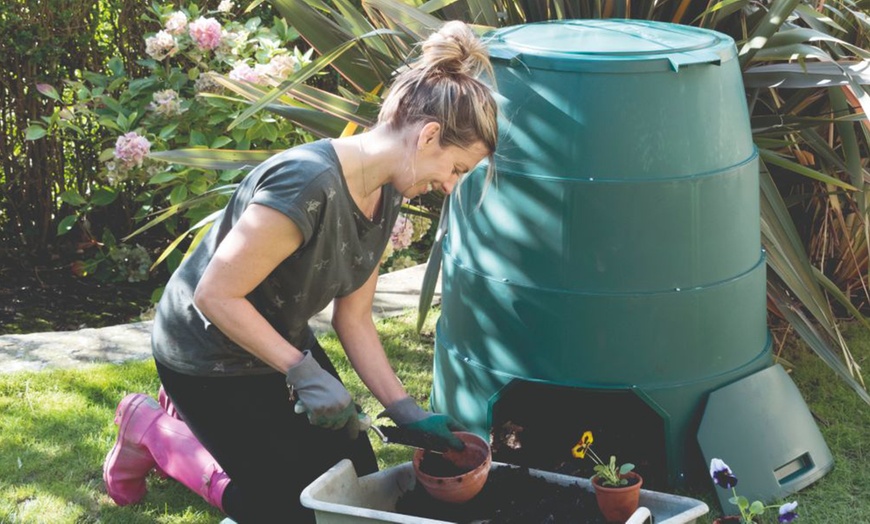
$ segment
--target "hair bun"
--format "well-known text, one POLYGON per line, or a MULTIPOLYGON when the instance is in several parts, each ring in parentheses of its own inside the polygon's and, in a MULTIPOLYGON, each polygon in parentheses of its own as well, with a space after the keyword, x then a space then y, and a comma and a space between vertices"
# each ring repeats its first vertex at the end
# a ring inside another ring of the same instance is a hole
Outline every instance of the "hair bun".
POLYGON ((419 63, 423 67, 448 73, 463 74, 476 77, 482 72, 491 70, 488 51, 486 47, 468 25, 460 21, 448 21, 439 30, 428 37, 422 44, 423 53, 419 63))
MULTIPOLYGON (((404 140, 415 143, 423 127, 430 122, 440 124, 439 143, 443 148, 449 145, 465 148, 481 143, 491 157, 496 149, 498 138, 497 105, 492 92, 495 80, 487 49, 469 26, 461 21, 446 22, 420 45, 421 55, 398 73, 382 103, 378 116, 378 126, 384 126, 394 132, 401 132, 404 140), (486 83, 477 76, 485 72, 492 83, 486 83)), ((491 178, 493 172, 491 163, 486 178, 491 178)))

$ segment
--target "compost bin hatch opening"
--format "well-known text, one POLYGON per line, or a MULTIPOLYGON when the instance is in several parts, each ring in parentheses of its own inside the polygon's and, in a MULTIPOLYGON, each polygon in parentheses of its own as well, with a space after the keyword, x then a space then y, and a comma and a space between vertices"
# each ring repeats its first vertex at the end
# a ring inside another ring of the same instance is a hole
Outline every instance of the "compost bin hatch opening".
POLYGON ((504 388, 493 406, 491 433, 493 460, 542 470, 588 478, 592 476, 594 463, 587 454, 585 459, 573 458, 572 449, 586 430, 594 435, 593 451, 605 462, 614 454, 618 463, 632 462, 644 479, 644 487, 664 486, 667 479, 665 435, 665 420, 632 389, 592 389, 558 386, 516 379, 504 388))

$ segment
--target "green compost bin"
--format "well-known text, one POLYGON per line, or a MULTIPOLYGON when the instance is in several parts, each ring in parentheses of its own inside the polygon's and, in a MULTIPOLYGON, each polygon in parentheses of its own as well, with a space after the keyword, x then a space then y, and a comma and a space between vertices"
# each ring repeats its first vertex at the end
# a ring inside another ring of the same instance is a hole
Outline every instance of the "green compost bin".
POLYGON ((597 453, 635 462, 653 487, 708 479, 695 433, 710 391, 769 367, 773 361, 766 323, 766 263, 760 240, 758 166, 734 41, 715 31, 664 23, 628 20, 571 20, 507 27, 489 35, 500 110, 500 140, 496 156, 496 182, 484 185, 485 165, 476 168, 452 197, 442 265, 442 311, 437 326, 431 403, 434 409, 449 413, 477 433, 491 435, 496 460, 562 472, 591 474, 591 464, 571 458, 570 449, 585 429, 594 431, 597 453))

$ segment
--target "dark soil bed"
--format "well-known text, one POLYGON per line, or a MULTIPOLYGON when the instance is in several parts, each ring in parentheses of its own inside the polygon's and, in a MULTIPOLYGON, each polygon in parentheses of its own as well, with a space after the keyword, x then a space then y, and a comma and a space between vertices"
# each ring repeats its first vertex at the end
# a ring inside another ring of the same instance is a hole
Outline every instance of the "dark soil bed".
POLYGON ((102 283, 93 278, 75 276, 68 261, 52 260, 34 262, 0 250, 0 335, 52 331, 66 331, 89 327, 102 327, 121 324, 136 320, 151 306, 150 297, 156 282, 134 283, 102 283))
POLYGON ((398 500, 396 511, 403 514, 419 517, 461 523, 484 521, 496 523, 537 524, 564 524, 605 523, 604 519, 597 507, 594 494, 577 485, 563 486, 532 475, 526 467, 501 467, 493 468, 482 491, 473 499, 463 504, 449 504, 435 500, 418 484, 413 490, 405 494, 398 500))

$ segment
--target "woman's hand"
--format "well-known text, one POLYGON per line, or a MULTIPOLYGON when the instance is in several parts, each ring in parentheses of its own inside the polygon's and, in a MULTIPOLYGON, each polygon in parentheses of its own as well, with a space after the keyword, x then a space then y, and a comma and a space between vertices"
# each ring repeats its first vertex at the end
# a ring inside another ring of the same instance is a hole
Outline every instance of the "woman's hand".
POLYGON ((419 407, 414 399, 409 396, 387 407, 380 415, 389 417, 401 428, 420 433, 445 442, 452 449, 461 450, 465 448, 465 443, 456 436, 452 431, 464 431, 466 428, 447 415, 428 412, 419 407))
POLYGON ((360 426, 356 408, 349 393, 339 380, 322 368, 309 351, 304 351, 304 357, 300 363, 289 368, 286 375, 286 380, 291 392, 291 399, 294 395, 298 399, 295 408, 297 413, 306 413, 311 424, 333 430, 347 427, 351 438, 356 438, 360 430, 360 426))

